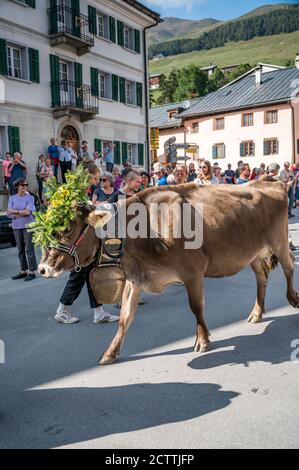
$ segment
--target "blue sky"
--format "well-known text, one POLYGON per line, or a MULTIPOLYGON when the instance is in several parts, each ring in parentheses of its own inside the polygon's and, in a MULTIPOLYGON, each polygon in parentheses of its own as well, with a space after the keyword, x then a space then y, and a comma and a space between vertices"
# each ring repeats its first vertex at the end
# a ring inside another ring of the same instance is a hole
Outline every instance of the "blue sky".
MULTIPOLYGON (((225 20, 235 18, 266 4, 272 4, 283 3, 283 0, 274 0, 270 1, 264 0, 248 0, 245 2, 238 0, 139 0, 144 4, 156 11, 160 13, 162 17, 167 16, 172 16, 182 18, 191 19, 216 18, 214 19, 225 20)), ((298 3, 298 0, 289 0, 284 3, 298 3)))

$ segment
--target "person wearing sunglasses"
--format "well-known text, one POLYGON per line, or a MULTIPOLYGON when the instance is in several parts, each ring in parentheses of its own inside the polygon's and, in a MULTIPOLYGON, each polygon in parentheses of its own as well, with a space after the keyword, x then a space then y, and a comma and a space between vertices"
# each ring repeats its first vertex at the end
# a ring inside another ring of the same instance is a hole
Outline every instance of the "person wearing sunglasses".
POLYGON ((205 161, 201 163, 200 170, 198 174, 198 177, 194 182, 199 185, 204 185, 219 184, 219 181, 217 177, 213 175, 213 171, 211 165, 209 161, 205 161))
POLYGON ((115 192, 114 187, 115 180, 113 175, 109 172, 103 172, 102 176, 100 178, 100 188, 96 189, 94 192, 92 199, 92 204, 97 205, 98 205, 103 202, 108 201, 114 193, 115 192))
POLYGON ((18 255, 20 263, 20 272, 11 278, 14 280, 23 279, 26 281, 30 281, 36 278, 35 272, 37 269, 37 263, 34 248, 32 241, 32 233, 27 230, 27 225, 34 221, 33 214, 36 210, 33 196, 28 193, 28 184, 25 178, 19 178, 14 183, 14 187, 17 194, 10 196, 8 204, 7 214, 12 220, 12 226, 18 250, 18 255))

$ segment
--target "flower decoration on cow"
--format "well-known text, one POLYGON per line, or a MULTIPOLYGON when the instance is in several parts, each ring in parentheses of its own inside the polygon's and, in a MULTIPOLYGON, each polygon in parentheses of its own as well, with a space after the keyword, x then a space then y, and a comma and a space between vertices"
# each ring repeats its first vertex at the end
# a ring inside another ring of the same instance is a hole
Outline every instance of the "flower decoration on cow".
POLYGON ((39 245, 44 250, 50 245, 55 247, 58 243, 57 238, 58 234, 68 231, 71 227, 71 222, 76 218, 76 207, 79 203, 87 204, 88 200, 87 191, 90 185, 90 174, 80 165, 74 173, 67 173, 66 178, 66 183, 60 186, 54 177, 49 179, 47 183, 47 190, 48 207, 46 212, 35 212, 35 221, 30 225, 30 229, 33 233, 33 241, 35 245, 39 245))

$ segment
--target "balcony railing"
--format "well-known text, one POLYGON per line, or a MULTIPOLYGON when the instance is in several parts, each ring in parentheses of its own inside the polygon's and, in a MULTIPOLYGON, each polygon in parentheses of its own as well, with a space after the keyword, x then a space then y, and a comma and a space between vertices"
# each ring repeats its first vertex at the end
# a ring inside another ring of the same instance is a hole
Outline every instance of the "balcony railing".
POLYGON ((50 23, 49 34, 50 42, 51 46, 55 46, 64 43, 68 44, 76 48, 79 55, 89 52, 94 43, 94 35, 89 32, 89 18, 75 9, 62 5, 58 4, 48 9, 50 23))
POLYGON ((99 111, 98 98, 91 94, 91 88, 89 85, 81 84, 78 85, 76 82, 68 80, 62 80, 58 82, 51 82, 52 98, 52 106, 54 109, 54 117, 58 118, 71 113, 79 114, 82 122, 95 118, 99 111))

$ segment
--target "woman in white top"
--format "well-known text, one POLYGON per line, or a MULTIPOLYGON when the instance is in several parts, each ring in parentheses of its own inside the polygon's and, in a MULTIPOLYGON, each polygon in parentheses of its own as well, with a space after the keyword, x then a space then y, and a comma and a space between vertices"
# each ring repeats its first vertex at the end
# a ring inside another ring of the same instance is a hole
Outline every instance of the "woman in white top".
POLYGON ((213 173, 211 165, 209 161, 203 161, 201 164, 197 179, 194 182, 199 185, 204 185, 219 184, 219 181, 217 177, 213 176, 213 173))

